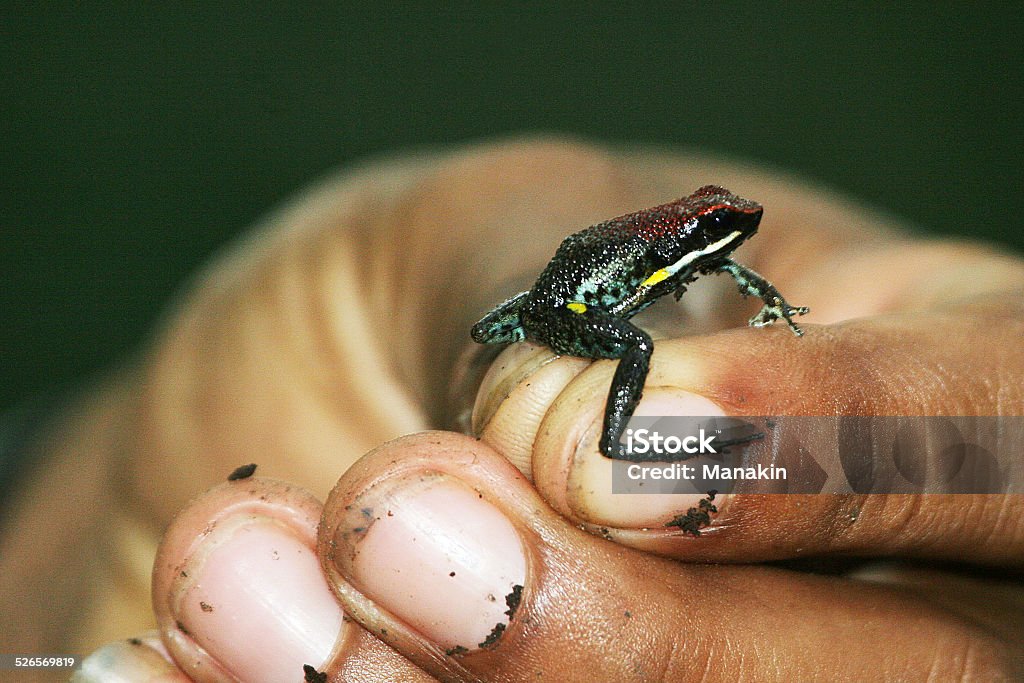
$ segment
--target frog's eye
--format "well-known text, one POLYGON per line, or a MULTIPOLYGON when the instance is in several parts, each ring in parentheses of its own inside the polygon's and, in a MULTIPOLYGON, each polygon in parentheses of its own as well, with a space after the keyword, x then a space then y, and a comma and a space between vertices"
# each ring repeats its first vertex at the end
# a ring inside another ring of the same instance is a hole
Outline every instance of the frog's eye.
POLYGON ((707 236, 712 237, 724 235, 734 229, 736 218, 733 212, 725 208, 719 208, 703 216, 701 222, 701 227, 707 236))
POLYGON ((719 227, 724 227, 729 225, 731 221, 731 214, 727 211, 723 209, 715 210, 711 215, 711 219, 714 226, 719 227))

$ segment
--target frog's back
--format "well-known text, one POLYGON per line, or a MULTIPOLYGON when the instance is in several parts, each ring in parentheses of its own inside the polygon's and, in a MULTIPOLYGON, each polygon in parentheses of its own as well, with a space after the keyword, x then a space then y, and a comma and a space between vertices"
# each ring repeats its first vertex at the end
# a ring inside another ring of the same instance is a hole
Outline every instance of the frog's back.
POLYGON ((555 255, 539 276, 531 291, 531 298, 536 305, 560 307, 569 302, 580 302, 609 309, 629 292, 634 290, 646 276, 646 242, 635 234, 615 232, 616 239, 608 239, 604 228, 599 224, 565 238, 555 255))
MULTIPOLYGON (((708 185, 685 197, 663 204, 616 217, 591 226, 566 238, 530 291, 529 304, 536 310, 578 302, 611 310, 626 298, 636 293, 638 289, 656 269, 674 261, 689 250, 699 250, 708 246, 709 235, 701 232, 700 217, 721 207, 729 207, 737 211, 760 210, 760 205, 738 197, 718 186, 708 185)), ((665 293, 666 289, 650 292, 651 297, 665 293)), ((631 305, 628 312, 636 312, 631 305)))

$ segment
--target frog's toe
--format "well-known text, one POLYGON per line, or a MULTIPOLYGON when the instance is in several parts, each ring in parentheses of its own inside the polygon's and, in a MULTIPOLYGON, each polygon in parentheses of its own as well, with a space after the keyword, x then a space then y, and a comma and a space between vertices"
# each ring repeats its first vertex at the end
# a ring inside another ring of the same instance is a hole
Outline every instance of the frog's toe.
POLYGON ((759 312, 749 319, 748 324, 752 327, 764 327, 769 325, 781 317, 784 317, 782 311, 776 307, 772 307, 765 305, 759 312))
POLYGON ((606 434, 602 436, 599 445, 599 451, 605 456, 611 459, 624 459, 625 449, 622 443, 614 441, 606 434))
POLYGON ((802 336, 803 332, 792 320, 793 315, 803 315, 809 312, 809 307, 793 307, 783 302, 779 304, 771 305, 766 304, 758 313, 749 320, 749 325, 753 327, 765 327, 777 320, 783 319, 794 333, 798 336, 802 336))
POLYGON ((783 308, 782 315, 789 327, 796 336, 800 337, 804 334, 801 328, 796 325, 791 318, 795 315, 803 315, 809 312, 809 307, 792 307, 787 304, 785 304, 783 308))

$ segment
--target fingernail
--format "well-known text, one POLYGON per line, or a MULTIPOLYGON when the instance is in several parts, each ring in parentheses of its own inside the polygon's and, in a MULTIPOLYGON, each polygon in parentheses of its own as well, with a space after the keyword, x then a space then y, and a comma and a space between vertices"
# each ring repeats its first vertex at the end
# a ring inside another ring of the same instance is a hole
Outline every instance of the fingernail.
MULTIPOLYGON (((598 452, 598 442, 602 427, 602 419, 598 418, 579 442, 567 480, 567 501, 579 518, 593 524, 622 529, 652 528, 663 529, 666 523, 693 508, 698 507, 707 492, 661 494, 613 493, 613 461, 598 452)), ((703 396, 681 390, 665 389, 653 389, 646 392, 634 413, 636 417, 649 416, 668 417, 672 416, 725 417, 722 408, 703 396)), ((727 496, 719 494, 715 501, 718 506, 727 496)), ((700 464, 702 460, 694 457, 688 464, 700 464)))
POLYGON ((70 683, 109 683, 113 681, 160 681, 166 683, 187 683, 191 680, 174 665, 155 632, 151 632, 137 637, 108 644, 98 649, 83 660, 80 668, 71 675, 70 683))
POLYGON ((220 520, 187 561, 179 579, 172 607, 179 628, 237 678, 248 681, 300 680, 303 664, 319 669, 329 658, 344 629, 342 612, 328 587, 314 551, 283 523, 266 516, 241 515, 220 520))
POLYGON ((335 561, 340 572, 364 595, 446 651, 462 653, 490 645, 500 638, 516 608, 526 577, 526 559, 522 541, 510 521, 478 492, 447 475, 429 473, 413 478, 393 478, 373 486, 346 509, 348 516, 338 527, 335 537, 336 550, 335 561))

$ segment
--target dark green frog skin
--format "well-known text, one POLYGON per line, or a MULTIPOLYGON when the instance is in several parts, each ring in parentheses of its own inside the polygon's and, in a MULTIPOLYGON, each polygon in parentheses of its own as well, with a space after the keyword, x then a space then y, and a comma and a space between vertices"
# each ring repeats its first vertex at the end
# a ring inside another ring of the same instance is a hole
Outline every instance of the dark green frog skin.
POLYGON ((681 199, 599 223, 567 237, 529 291, 520 293, 499 305, 472 327, 471 336, 478 343, 509 343, 528 340, 547 346, 558 354, 597 359, 620 359, 610 388, 599 447, 603 454, 614 459, 633 459, 619 441, 641 397, 654 345, 649 335, 628 320, 665 294, 674 293, 677 301, 699 275, 725 271, 735 279, 742 294, 758 296, 765 305, 748 323, 759 328, 783 318, 797 336, 803 335, 791 317, 808 313, 808 308, 790 306, 772 284, 757 273, 729 259, 732 252, 756 232, 764 211, 760 203, 738 197, 720 186, 708 185, 681 199))

